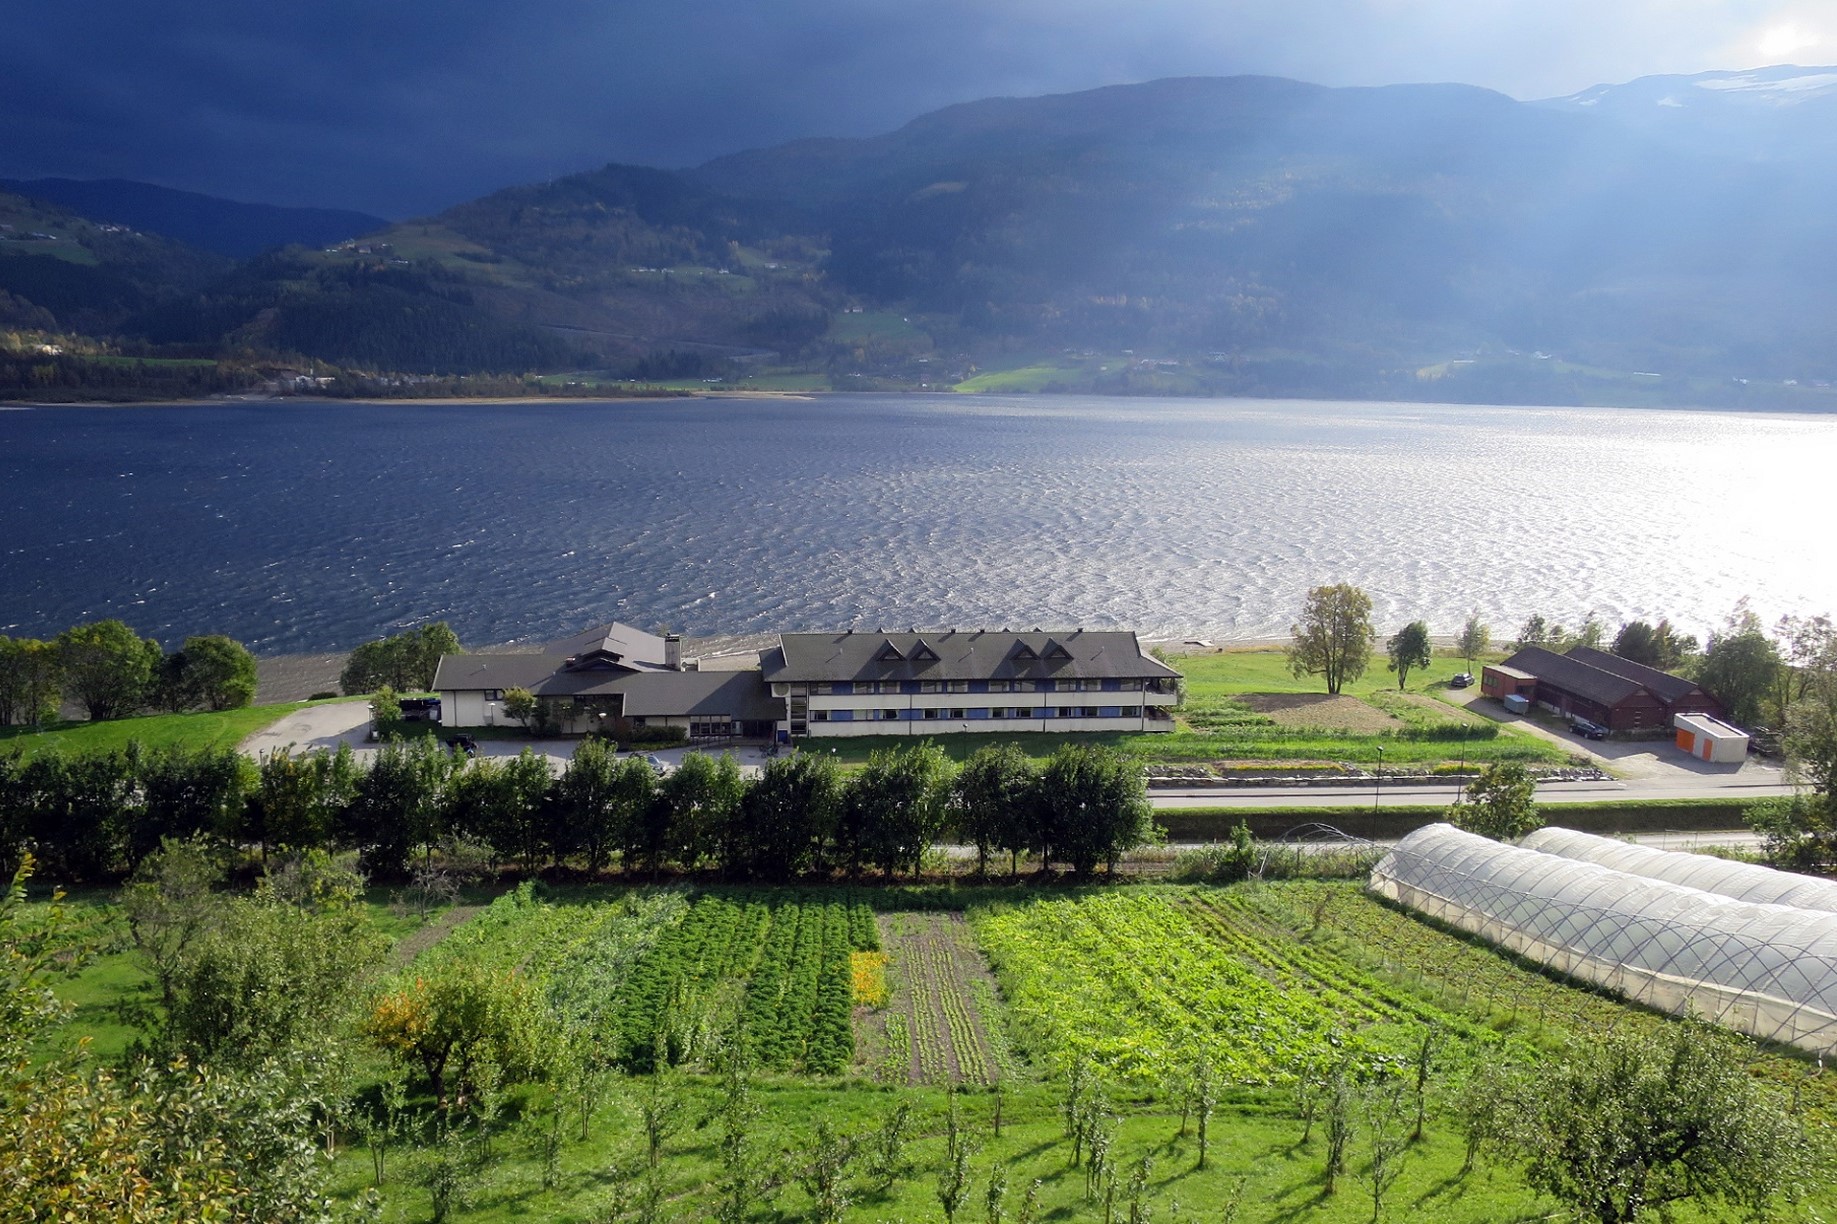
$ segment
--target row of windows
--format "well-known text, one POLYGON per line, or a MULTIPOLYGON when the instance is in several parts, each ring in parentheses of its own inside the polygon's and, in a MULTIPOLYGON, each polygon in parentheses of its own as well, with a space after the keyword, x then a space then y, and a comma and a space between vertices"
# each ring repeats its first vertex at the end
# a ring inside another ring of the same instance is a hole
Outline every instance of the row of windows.
POLYGON ((1077 679, 1040 681, 1023 679, 979 681, 958 680, 823 682, 806 684, 781 682, 772 685, 775 696, 896 694, 903 693, 995 693, 1139 691, 1146 686, 1152 691, 1162 691, 1160 681, 1124 680, 1077 679))
POLYGON ((817 722, 842 721, 961 720, 1022 720, 1096 718, 1138 718, 1141 714, 1141 707, 1057 706, 1053 707, 931 708, 909 709, 878 709, 853 711, 817 709, 811 712, 810 719, 817 722))

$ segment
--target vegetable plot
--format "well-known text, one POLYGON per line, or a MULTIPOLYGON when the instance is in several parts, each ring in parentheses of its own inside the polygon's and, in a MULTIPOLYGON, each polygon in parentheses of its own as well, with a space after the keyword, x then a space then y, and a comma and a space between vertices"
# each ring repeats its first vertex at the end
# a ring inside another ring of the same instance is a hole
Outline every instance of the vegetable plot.
POLYGON ((623 1006, 620 1028, 622 1060, 635 1069, 654 1069, 659 1058, 671 1063, 704 1062, 720 1040, 737 1027, 743 1030, 756 1060, 765 1067, 827 1074, 842 1070, 852 1058, 853 952, 878 949, 871 909, 861 902, 813 899, 784 891, 702 897, 692 905, 683 921, 658 940, 632 973, 623 1006))
POLYGON ((1171 1070, 1191 1064, 1203 1052, 1222 1077, 1244 1084, 1280 1082, 1323 1052, 1331 1034, 1348 1021, 1314 993, 1284 987, 1255 971, 1219 943, 1180 905, 1163 895, 1135 892, 1036 902, 982 911, 973 920, 1032 1056, 1059 1069, 1086 1058, 1140 1084, 1160 1084, 1171 1070))
POLYGON ((886 941, 899 982, 889 1001, 886 1017, 887 1049, 883 1072, 911 1082, 990 1084, 997 1078, 1003 1062, 1001 1045, 990 1025, 994 1014, 992 980, 965 922, 957 913, 918 912, 886 916, 886 941))

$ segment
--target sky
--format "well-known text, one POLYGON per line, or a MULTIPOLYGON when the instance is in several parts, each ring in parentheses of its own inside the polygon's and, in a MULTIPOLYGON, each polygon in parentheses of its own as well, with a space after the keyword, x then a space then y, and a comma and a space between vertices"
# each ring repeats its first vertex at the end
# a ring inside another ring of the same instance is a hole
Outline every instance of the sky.
POLYGON ((394 219, 430 213, 490 191, 620 161, 674 167, 802 137, 876 135, 942 105, 999 95, 1032 96, 1175 76, 1263 73, 1340 86, 1452 81, 1489 87, 1522 99, 1558 96, 1651 74, 1837 62, 1837 3, 1827 0, 920 0, 292 0, 60 0, 9 20, 0 44, 0 177, 130 178, 242 200, 361 209, 394 219))

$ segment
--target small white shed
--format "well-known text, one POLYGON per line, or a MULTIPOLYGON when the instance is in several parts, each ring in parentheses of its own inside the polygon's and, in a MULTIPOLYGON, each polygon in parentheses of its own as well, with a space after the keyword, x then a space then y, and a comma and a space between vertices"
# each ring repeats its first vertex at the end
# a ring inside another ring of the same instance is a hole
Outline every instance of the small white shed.
POLYGON ((1748 754, 1749 736, 1738 728, 1705 714, 1689 713, 1675 715, 1674 720, 1677 747, 1695 757, 1713 763, 1742 763, 1748 754))

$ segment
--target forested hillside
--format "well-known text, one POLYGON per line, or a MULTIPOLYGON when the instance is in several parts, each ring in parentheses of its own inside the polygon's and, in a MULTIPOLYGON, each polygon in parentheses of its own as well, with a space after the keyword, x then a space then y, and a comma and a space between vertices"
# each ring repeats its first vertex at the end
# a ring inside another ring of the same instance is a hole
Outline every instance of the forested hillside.
POLYGON ((725 157, 684 172, 617 165, 501 192, 352 241, 267 253, 240 264, 9 196, 0 250, 0 322, 22 334, 12 354, 87 336, 110 355, 333 365, 372 377, 549 373, 584 387, 627 378, 762 379, 762 385, 1290 394, 1546 402, 1825 404, 1837 375, 1837 222, 1827 208, 1837 177, 1815 122, 1835 105, 1817 81, 1781 71, 1656 80, 1535 104, 1460 85, 1332 89, 1270 78, 1193 78, 949 107, 872 140, 812 140, 725 157))

